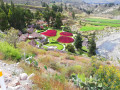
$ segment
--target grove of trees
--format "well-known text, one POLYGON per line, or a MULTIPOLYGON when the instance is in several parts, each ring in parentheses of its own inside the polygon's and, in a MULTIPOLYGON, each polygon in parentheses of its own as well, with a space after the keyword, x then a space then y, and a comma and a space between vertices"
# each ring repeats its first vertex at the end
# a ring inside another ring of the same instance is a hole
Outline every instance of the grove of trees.
POLYGON ((10 27, 15 27, 13 28, 18 29, 22 31, 23 32, 22 30, 30 23, 33 18, 33 14, 29 9, 25 9, 18 6, 15 6, 11 0, 11 4, 9 6, 6 2, 6 4, 2 1, 4 0, 0 0, 0 29, 3 31, 9 28, 10 27))

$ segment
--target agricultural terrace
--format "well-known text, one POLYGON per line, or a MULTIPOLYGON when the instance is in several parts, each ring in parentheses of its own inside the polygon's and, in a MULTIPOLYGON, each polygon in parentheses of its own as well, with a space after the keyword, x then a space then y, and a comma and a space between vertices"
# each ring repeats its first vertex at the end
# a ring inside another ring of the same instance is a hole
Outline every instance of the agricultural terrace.
POLYGON ((107 26, 116 27, 120 27, 120 20, 109 19, 105 19, 95 18, 88 18, 86 19, 85 19, 89 24, 97 26, 107 26))

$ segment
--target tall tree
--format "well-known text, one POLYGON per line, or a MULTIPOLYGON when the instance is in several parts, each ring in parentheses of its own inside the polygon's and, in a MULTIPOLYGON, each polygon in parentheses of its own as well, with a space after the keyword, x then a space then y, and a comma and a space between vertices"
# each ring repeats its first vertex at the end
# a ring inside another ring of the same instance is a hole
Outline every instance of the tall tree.
POLYGON ((52 28, 55 22, 56 17, 56 13, 52 10, 50 11, 51 17, 51 24, 52 28))
POLYGON ((94 33, 89 40, 89 44, 88 42, 89 46, 88 48, 89 48, 88 56, 90 56, 90 57, 94 55, 96 55, 96 46, 95 37, 95 33, 94 33))
POLYGON ((50 21, 51 14, 49 8, 45 8, 47 9, 43 12, 43 17, 47 23, 49 27, 50 21))
POLYGON ((26 9, 24 13, 26 13, 24 15, 26 23, 29 24, 30 24, 31 20, 32 22, 33 17, 33 13, 28 9, 26 9))
POLYGON ((41 14, 39 10, 37 10, 34 15, 34 18, 38 20, 40 20, 42 16, 42 12, 41 14))
POLYGON ((0 8, 0 30, 4 31, 4 30, 8 28, 9 25, 8 24, 7 16, 5 12, 0 8))
POLYGON ((25 16, 24 9, 20 8, 21 7, 16 7, 16 9, 15 7, 13 11, 13 9, 9 9, 9 11, 8 15, 10 26, 20 30, 24 28, 25 28, 26 24, 25 20, 25 16))
POLYGON ((67 6, 65 2, 65 10, 67 10, 67 6))
POLYGON ((56 12, 57 12, 59 8, 58 7, 57 5, 53 4, 52 6, 52 10, 56 12))
POLYGON ((75 19, 75 12, 73 10, 72 14, 72 18, 75 19))
POLYGON ((58 28, 60 28, 62 25, 62 17, 61 13, 58 12, 56 15, 55 27, 58 28))
POLYGON ((74 44, 77 50, 81 50, 82 48, 82 41, 83 43, 82 38, 80 33, 78 33, 75 39, 75 40, 74 44))

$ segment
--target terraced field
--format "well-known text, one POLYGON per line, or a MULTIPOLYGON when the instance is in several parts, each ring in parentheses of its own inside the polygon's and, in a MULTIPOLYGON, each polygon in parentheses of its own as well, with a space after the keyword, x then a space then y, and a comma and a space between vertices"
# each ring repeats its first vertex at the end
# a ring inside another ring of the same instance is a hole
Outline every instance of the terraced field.
POLYGON ((120 27, 120 20, 109 19, 105 19, 95 18, 88 18, 86 19, 85 19, 89 24, 97 26, 107 26, 116 27, 120 27))
POLYGON ((85 20, 92 22, 107 23, 111 23, 120 24, 120 20, 109 19, 105 19, 95 18, 88 18, 85 20))

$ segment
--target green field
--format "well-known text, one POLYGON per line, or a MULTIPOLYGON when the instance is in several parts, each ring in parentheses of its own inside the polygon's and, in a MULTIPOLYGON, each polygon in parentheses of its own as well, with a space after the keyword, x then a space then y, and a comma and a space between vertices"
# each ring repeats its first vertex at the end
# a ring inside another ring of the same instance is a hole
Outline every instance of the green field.
POLYGON ((107 26, 116 27, 120 27, 120 20, 108 19, 94 18, 88 18, 84 20, 88 21, 86 22, 89 24, 97 26, 107 26))
POLYGON ((107 23, 120 24, 120 20, 109 19, 105 19, 95 18, 88 18, 85 20, 92 22, 107 23))
POLYGON ((89 24, 97 26, 107 26, 116 27, 120 27, 120 24, 107 23, 100 23, 94 22, 90 22, 89 24))
POLYGON ((84 27, 80 28, 80 31, 87 31, 98 30, 102 30, 106 27, 102 26, 82 26, 84 27))

